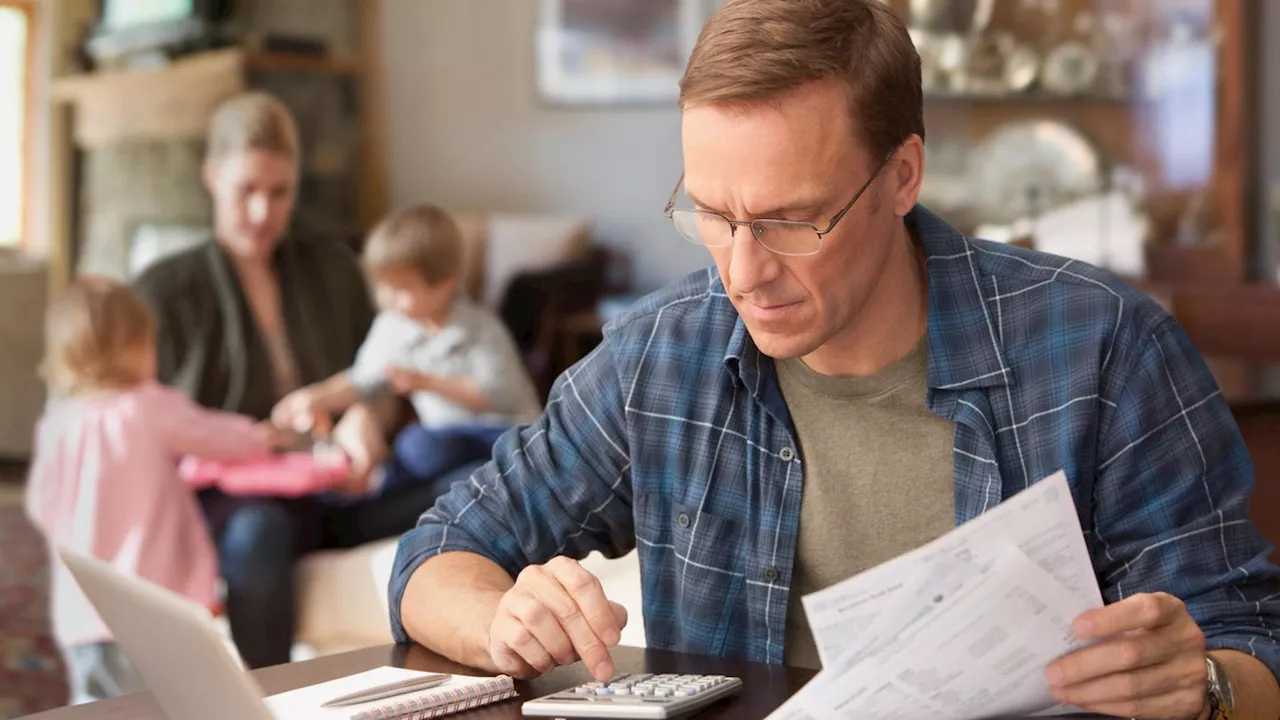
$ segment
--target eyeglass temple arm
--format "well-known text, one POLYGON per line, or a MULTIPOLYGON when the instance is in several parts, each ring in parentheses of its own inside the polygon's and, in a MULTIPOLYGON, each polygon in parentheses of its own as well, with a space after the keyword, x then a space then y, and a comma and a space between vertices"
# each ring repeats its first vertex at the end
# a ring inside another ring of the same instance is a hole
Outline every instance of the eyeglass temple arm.
POLYGON ((884 158, 847 204, 843 207, 829 223, 826 229, 819 232, 819 237, 823 237, 831 232, 835 226, 853 206, 869 187, 888 163, 895 155, 898 148, 896 145, 884 158))
POLYGON ((685 176, 683 172, 682 172, 678 180, 664 209, 664 215, 670 218, 675 204, 675 200, 685 176))

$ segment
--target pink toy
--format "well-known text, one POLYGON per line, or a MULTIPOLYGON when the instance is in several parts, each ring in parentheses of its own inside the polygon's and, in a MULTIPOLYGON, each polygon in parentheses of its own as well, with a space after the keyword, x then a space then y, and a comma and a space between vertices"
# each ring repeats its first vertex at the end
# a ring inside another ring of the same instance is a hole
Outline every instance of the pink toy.
POLYGON ((338 453, 322 458, 303 452, 288 452, 250 460, 235 462, 208 461, 189 456, 182 460, 179 467, 179 476, 192 487, 202 488, 216 485, 230 495, 265 495, 289 497, 299 497, 329 490, 348 474, 349 464, 344 455, 338 453))

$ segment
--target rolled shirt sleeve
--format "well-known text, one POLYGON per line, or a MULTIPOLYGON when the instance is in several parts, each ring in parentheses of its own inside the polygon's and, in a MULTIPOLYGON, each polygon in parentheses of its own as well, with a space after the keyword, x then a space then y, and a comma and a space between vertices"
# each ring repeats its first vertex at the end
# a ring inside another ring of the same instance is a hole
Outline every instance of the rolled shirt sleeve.
POLYGON ((389 585, 389 602, 393 635, 400 643, 408 640, 400 615, 401 602, 410 577, 427 560, 444 552, 467 551, 487 557, 514 577, 526 566, 544 563, 561 554, 581 559, 596 549, 613 558, 634 548, 635 539, 624 406, 619 380, 606 342, 556 380, 547 408, 535 423, 506 432, 494 447, 494 459, 439 500, 401 540, 389 585))
POLYGON ((1248 505, 1253 485, 1253 468, 1227 404, 1190 340, 1172 319, 1165 320, 1132 352, 1122 393, 1102 421, 1094 506, 1094 564, 1106 602, 1115 602, 1137 593, 1163 591, 1181 598, 1205 634, 1209 649, 1235 649, 1255 656, 1280 676, 1280 589, 1276 568, 1266 560, 1271 548, 1248 520, 1248 505))

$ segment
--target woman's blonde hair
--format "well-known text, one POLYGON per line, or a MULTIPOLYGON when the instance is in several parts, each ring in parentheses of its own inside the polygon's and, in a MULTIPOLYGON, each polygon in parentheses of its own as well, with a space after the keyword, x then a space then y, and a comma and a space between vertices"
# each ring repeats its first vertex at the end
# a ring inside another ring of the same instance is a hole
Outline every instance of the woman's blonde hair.
POLYGON ((210 123, 207 141, 206 160, 217 161, 231 155, 257 150, 280 154, 298 160, 300 152, 297 127, 292 115, 282 102, 270 94, 258 90, 238 95, 222 103, 215 112, 210 123))
POLYGON ((154 314, 145 302, 124 285, 103 277, 80 277, 54 297, 46 312, 45 323, 46 351, 39 372, 56 394, 73 395, 98 390, 128 387, 147 379, 138 375, 136 361, 137 353, 154 345, 156 326, 154 314))

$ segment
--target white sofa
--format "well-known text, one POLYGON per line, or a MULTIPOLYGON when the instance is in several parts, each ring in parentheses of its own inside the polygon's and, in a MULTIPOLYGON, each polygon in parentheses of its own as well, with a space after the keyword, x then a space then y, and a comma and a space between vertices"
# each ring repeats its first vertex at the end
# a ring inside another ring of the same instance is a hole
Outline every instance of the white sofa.
MULTIPOLYGON (((385 540, 349 550, 320 552, 310 556, 299 564, 295 576, 299 588, 298 629, 295 659, 331 654, 391 642, 387 597, 387 586, 397 546, 396 540, 385 540)), ((641 611, 640 577, 637 556, 634 551, 623 558, 607 559, 596 552, 584 560, 582 565, 600 579, 609 598, 627 608, 629 621, 622 634, 623 645, 644 647, 645 639, 641 611)))
MULTIPOLYGON (((316 553, 299 564, 295 577, 298 593, 296 658, 328 654, 390 642, 387 596, 387 586, 397 546, 395 538, 347 550, 316 553)), ((563 262, 586 247, 586 224, 581 219, 498 214, 489 216, 456 215, 467 241, 469 265, 464 285, 471 296, 491 305, 497 301, 507 282, 519 272, 541 269, 563 262)), ((631 620, 623 634, 623 644, 643 646, 645 642, 641 616, 639 566, 634 552, 626 557, 610 561, 596 554, 583 561, 586 567, 600 578, 609 597, 627 608, 631 620)))

